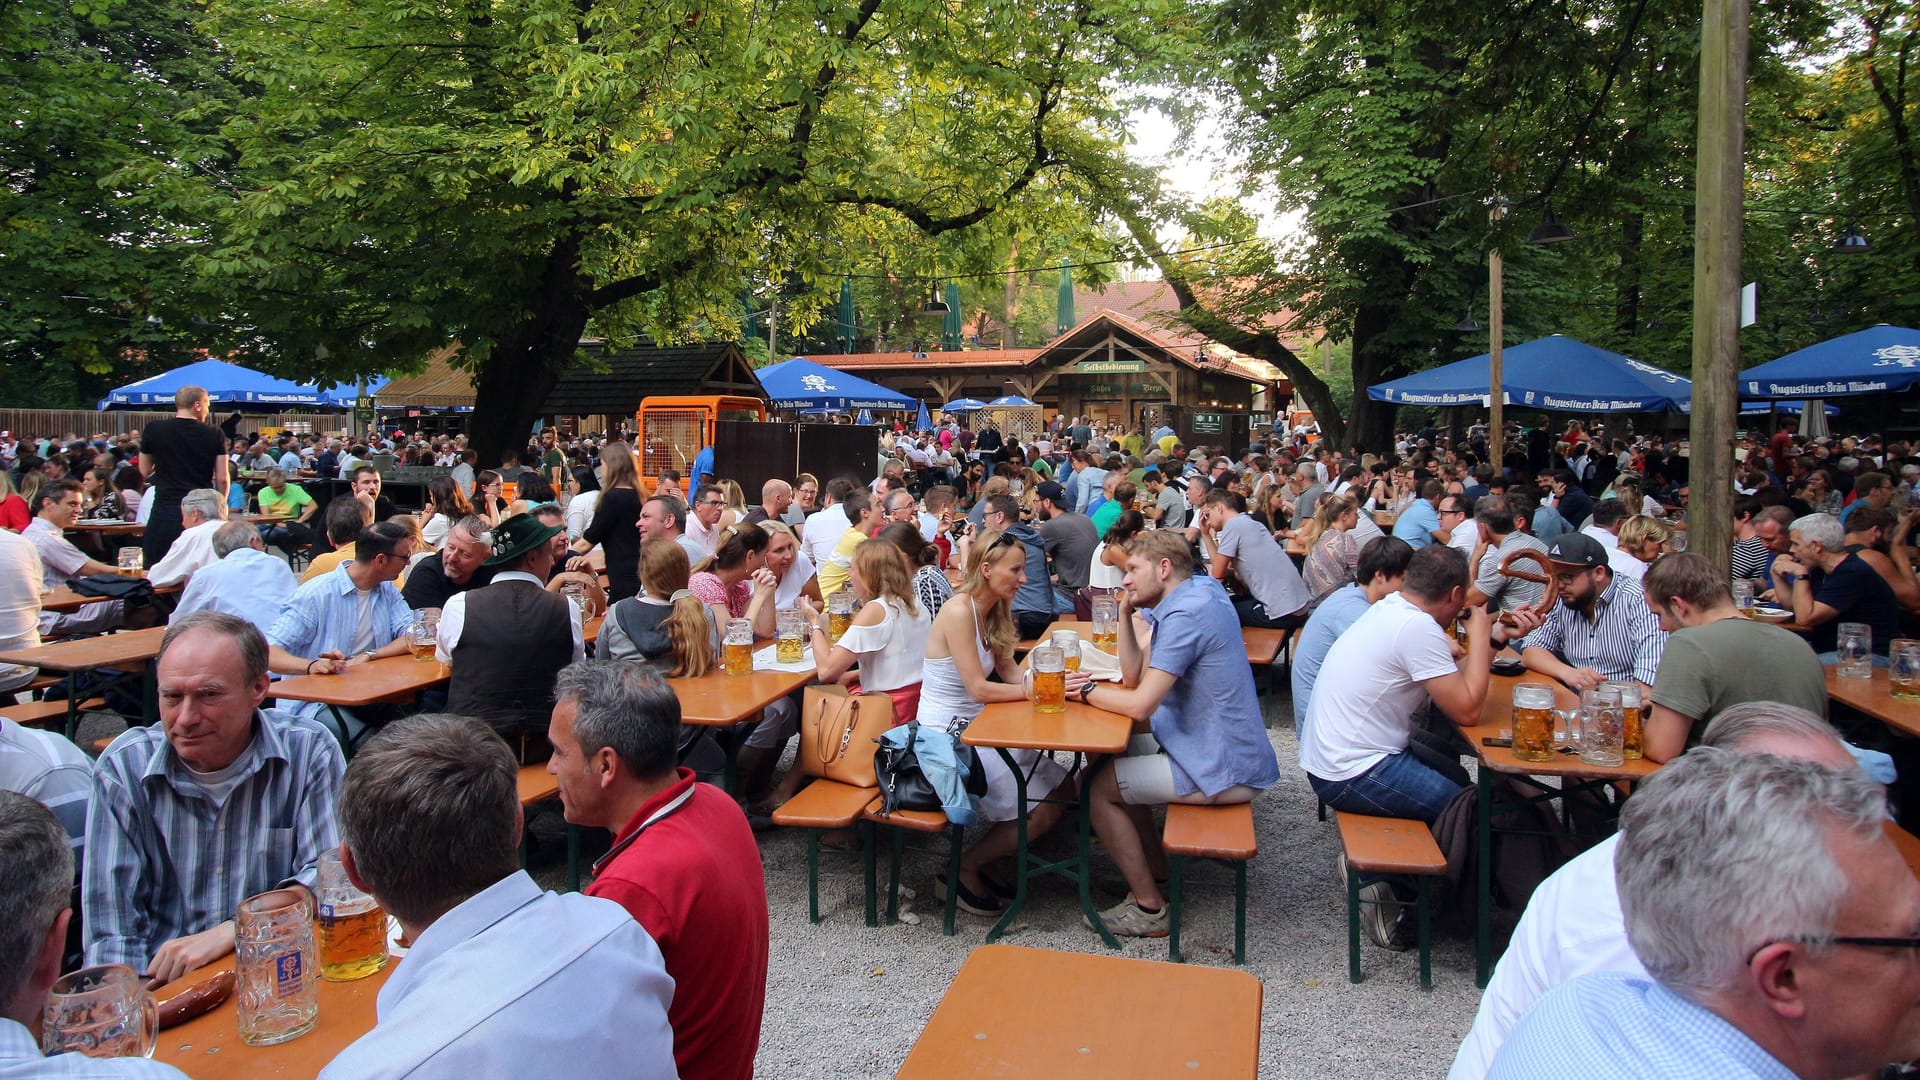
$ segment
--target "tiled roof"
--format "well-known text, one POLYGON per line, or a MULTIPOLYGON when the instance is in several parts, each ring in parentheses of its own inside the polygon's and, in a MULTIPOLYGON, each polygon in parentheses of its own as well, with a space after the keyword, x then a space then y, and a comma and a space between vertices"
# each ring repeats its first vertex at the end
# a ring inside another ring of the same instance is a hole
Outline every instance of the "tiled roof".
POLYGON ((582 349, 607 370, 599 371, 588 363, 578 363, 564 374, 548 396, 540 412, 559 415, 624 414, 633 412, 643 398, 653 395, 686 395, 711 393, 762 394, 737 346, 724 342, 662 347, 643 340, 631 348, 609 353, 601 342, 584 343, 582 349))

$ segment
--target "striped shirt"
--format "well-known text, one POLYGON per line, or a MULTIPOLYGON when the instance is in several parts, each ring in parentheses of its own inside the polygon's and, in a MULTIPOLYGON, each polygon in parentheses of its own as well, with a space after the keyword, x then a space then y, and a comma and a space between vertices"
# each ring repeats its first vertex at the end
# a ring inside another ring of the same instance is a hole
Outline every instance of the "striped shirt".
POLYGON ((25 728, 12 720, 0 717, 0 789, 23 794, 37 801, 51 811, 68 834, 77 861, 83 853, 87 806, 92 786, 92 763, 78 747, 60 735, 25 728))
MULTIPOLYGON (((331 570, 298 585, 266 635, 268 642, 300 658, 310 659, 332 650, 350 656, 362 651, 381 648, 408 632, 415 615, 394 583, 384 581, 371 590, 361 591, 348 573, 349 563, 343 562, 331 570)), ((326 707, 316 702, 286 702, 283 707, 297 716, 317 717, 326 707)))
POLYGON ((1488 1074, 1489 1080, 1547 1080, 1562 1077, 1584 1080, 1653 1080, 1706 1077, 1722 1080, 1795 1080, 1792 1072, 1727 1020, 1643 977, 1608 972, 1583 976, 1543 994, 1501 1047, 1488 1074))
POLYGON ((255 738, 228 771, 236 784, 223 798, 196 780, 168 743, 161 724, 132 728, 118 736, 98 760, 86 827, 89 844, 83 877, 87 964, 124 963, 142 972, 157 948, 169 940, 210 929, 231 917, 242 899, 296 880, 312 887, 319 854, 338 845, 335 809, 345 761, 335 737, 318 723, 276 710, 255 711, 255 738))
POLYGON ((1543 625, 1524 638, 1523 648, 1545 648, 1573 666, 1593 668, 1608 680, 1636 679, 1649 686, 1654 683, 1667 637, 1645 601, 1639 584, 1628 578, 1612 575, 1608 586, 1594 601, 1594 617, 1590 620, 1563 601, 1549 612, 1543 625))

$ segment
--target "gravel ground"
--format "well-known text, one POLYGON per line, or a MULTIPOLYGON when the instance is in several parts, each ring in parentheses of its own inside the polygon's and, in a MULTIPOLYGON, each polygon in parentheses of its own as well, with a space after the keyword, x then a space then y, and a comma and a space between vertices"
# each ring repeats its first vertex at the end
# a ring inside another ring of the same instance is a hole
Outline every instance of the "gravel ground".
MULTIPOLYGON (((1254 803, 1262 852, 1249 869, 1248 969, 1263 981, 1261 1077, 1441 1077, 1478 1006, 1471 937, 1436 932, 1432 992, 1420 990, 1416 952, 1392 953, 1363 942, 1363 984, 1346 981, 1344 894, 1333 869, 1339 844, 1333 823, 1315 821, 1315 799, 1297 767, 1289 699, 1283 694, 1263 697, 1283 779, 1254 803)), ((930 881, 944 858, 922 837, 911 837, 903 876, 920 923, 867 928, 862 920, 860 856, 822 850, 822 923, 807 921, 804 834, 791 829, 760 834, 772 921, 772 957, 757 1073, 764 1078, 887 1077, 895 1072, 970 950, 982 943, 988 922, 960 912, 955 937, 943 937, 930 881)), ((1223 863, 1191 866, 1182 948, 1189 962, 1232 967, 1232 873, 1223 863)), ((1039 883, 1020 920, 1002 940, 1010 944, 1092 952, 1104 951, 1097 937, 1083 926, 1072 886, 1055 877, 1039 883)), ((534 816, 535 874, 547 888, 564 888, 564 847, 557 813, 534 816)), ((1095 899, 1102 907, 1118 901, 1126 890, 1095 844, 1095 899)), ((1164 961, 1165 940, 1123 940, 1125 956, 1164 961)), ((117 718, 95 715, 82 728, 81 743, 120 730, 117 718)), ((588 861, 604 843, 589 844, 588 861)))

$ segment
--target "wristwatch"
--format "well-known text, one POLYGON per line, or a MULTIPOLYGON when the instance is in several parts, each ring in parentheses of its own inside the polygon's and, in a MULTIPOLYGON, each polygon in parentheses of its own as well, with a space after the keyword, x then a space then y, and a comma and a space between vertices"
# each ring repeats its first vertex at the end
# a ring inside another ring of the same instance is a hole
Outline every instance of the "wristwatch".
POLYGON ((369 649, 362 652, 361 655, 370 661, 375 658, 376 654, 374 650, 369 649))
POLYGON ((1096 683, 1091 680, 1082 685, 1082 688, 1079 693, 1079 698, 1082 703, 1088 703, 1092 689, 1095 687, 1096 683))

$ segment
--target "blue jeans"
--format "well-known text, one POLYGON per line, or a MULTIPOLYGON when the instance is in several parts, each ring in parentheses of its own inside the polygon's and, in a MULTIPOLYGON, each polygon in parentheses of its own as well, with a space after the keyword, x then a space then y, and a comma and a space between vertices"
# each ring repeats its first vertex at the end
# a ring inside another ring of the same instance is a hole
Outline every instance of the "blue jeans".
POLYGON ((1391 754, 1360 775, 1345 781, 1326 780, 1309 774, 1310 784, 1321 802, 1334 809, 1353 813, 1421 820, 1431 825, 1466 785, 1423 760, 1413 743, 1407 752, 1391 754))

